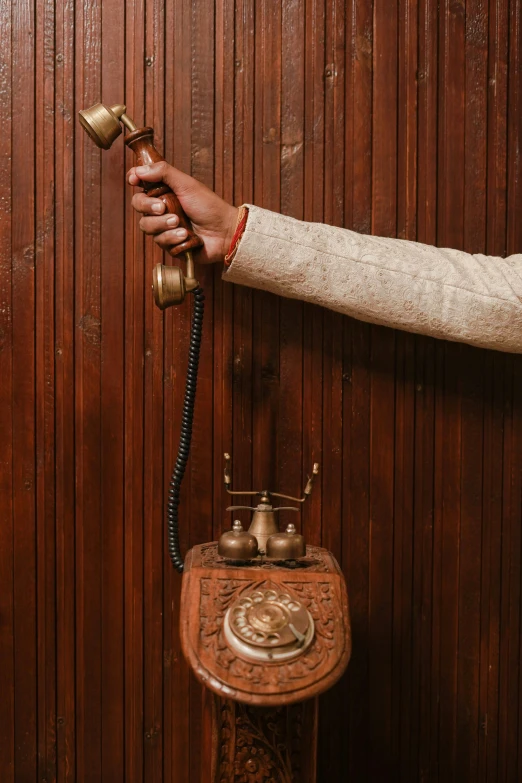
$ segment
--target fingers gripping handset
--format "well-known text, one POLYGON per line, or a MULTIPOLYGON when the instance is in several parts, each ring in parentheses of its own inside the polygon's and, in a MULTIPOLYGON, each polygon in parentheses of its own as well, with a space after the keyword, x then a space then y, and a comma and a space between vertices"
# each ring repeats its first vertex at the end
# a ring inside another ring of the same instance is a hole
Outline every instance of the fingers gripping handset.
MULTIPOLYGON (((185 255, 187 272, 185 276, 179 267, 157 264, 153 273, 153 287, 155 303, 161 309, 183 302, 186 294, 199 288, 198 282, 195 278, 192 251, 202 246, 203 242, 196 234, 176 195, 169 186, 162 182, 149 182, 141 181, 141 185, 148 196, 158 199, 164 203, 167 213, 178 216, 178 228, 186 229, 187 235, 185 240, 169 249, 169 253, 173 256, 185 255)), ((79 112, 81 124, 96 144, 103 149, 109 149, 114 141, 122 133, 122 124, 129 131, 124 141, 135 153, 137 166, 148 166, 165 160, 153 145, 153 129, 149 127, 137 128, 133 121, 126 115, 126 107, 120 104, 108 107, 100 103, 79 112)))

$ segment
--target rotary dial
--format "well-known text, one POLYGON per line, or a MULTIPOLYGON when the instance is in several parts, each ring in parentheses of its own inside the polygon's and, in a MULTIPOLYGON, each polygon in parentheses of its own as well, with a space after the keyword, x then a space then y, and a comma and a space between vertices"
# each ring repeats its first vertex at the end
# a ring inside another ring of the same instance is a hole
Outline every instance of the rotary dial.
POLYGON ((288 593, 271 589, 257 589, 243 595, 231 605, 225 617, 224 629, 226 639, 231 647, 246 657, 265 661, 286 659, 296 657, 306 650, 313 638, 314 628, 313 620, 306 607, 288 593))

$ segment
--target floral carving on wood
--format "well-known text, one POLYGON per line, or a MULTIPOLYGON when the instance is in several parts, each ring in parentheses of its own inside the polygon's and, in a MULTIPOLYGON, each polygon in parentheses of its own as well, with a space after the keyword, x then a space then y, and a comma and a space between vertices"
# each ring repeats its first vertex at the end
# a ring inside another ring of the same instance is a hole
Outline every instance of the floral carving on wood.
POLYGON ((250 686, 269 686, 278 687, 295 683, 303 678, 307 678, 326 664, 330 655, 335 652, 335 635, 342 636, 343 631, 334 610, 335 604, 332 585, 328 582, 273 582, 269 579, 255 583, 246 579, 223 578, 201 578, 200 615, 200 639, 203 646, 211 655, 226 681, 230 675, 245 681, 250 686), (278 591, 283 587, 305 605, 314 620, 315 636, 310 648, 299 657, 288 662, 270 665, 248 661, 241 658, 227 645, 222 630, 224 616, 231 603, 245 590, 254 587, 258 589, 272 589, 278 591))
MULTIPOLYGON (((313 741, 313 737, 303 738, 303 710, 310 709, 310 705, 299 704, 294 706, 273 708, 262 708, 249 706, 227 700, 218 700, 218 732, 221 739, 217 775, 218 783, 284 783, 305 783, 302 776, 302 760, 306 750, 304 742, 313 741)), ((310 770, 306 780, 316 779, 310 770)))

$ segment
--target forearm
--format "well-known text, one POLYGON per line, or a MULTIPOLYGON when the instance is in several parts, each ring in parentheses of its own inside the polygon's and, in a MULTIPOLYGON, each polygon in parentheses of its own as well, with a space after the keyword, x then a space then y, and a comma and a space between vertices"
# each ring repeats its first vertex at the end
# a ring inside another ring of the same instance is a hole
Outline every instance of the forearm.
POLYGON ((232 260, 224 273, 225 280, 316 303, 364 321, 493 349, 518 353, 522 352, 522 254, 506 259, 476 255, 399 240, 362 235, 346 230, 320 224, 306 223, 250 206, 248 220, 232 260))

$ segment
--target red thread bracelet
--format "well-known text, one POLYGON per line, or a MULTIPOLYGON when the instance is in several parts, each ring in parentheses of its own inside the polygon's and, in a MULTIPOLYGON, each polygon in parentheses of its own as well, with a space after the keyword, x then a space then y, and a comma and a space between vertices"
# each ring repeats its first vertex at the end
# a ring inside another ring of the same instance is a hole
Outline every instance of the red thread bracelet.
POLYGON ((231 262, 244 231, 248 217, 248 210, 246 207, 242 207, 239 212, 238 221, 230 246, 229 250, 224 260, 226 266, 228 266, 231 262))

